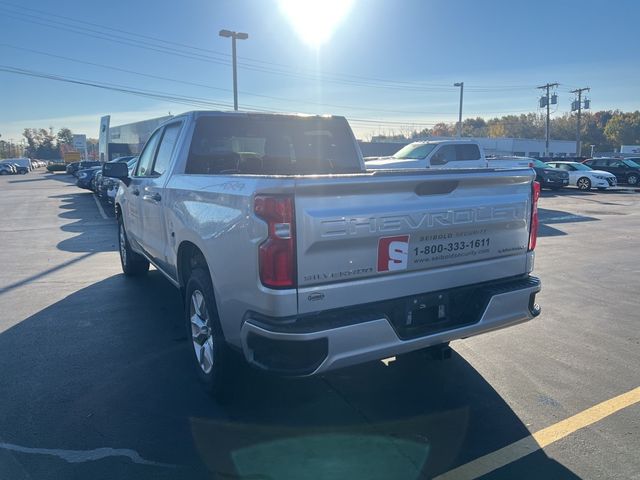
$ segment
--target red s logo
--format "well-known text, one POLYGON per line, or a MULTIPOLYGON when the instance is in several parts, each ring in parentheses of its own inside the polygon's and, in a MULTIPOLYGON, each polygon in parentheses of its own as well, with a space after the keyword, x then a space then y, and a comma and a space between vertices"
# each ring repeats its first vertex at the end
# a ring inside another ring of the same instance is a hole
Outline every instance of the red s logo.
POLYGON ((406 270, 408 265, 409 241, 409 235, 402 235, 404 236, 384 237, 379 239, 378 244, 378 261, 377 268, 378 272, 404 270, 406 270))

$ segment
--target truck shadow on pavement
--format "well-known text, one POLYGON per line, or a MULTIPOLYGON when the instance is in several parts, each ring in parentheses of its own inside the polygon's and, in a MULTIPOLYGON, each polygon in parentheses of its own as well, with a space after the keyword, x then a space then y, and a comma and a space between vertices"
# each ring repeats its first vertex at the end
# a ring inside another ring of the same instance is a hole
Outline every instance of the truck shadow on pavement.
POLYGON ((598 221, 598 218, 588 216, 580 215, 565 211, 548 209, 542 208, 538 208, 540 222, 538 232, 538 237, 561 236, 567 235, 567 233, 557 228, 549 226, 552 224, 562 224, 580 222, 585 222, 598 221))
POLYGON ((49 197, 60 199, 60 211, 58 218, 69 221, 60 227, 62 231, 71 233, 75 235, 58 243, 57 248, 64 251, 73 252, 96 252, 117 251, 117 233, 115 232, 113 219, 104 219, 101 215, 89 193, 80 192, 54 196, 49 197), (105 231, 111 233, 106 235, 105 231))
MULTIPOLYGON (((454 352, 453 359, 413 364, 375 362, 315 378, 290 380, 274 377, 246 368, 229 387, 229 402, 219 406, 200 387, 191 362, 179 293, 156 270, 141 279, 130 279, 118 274, 82 289, 23 320, 14 319, 13 326, 0 333, 0 424, 3 443, 35 448, 90 450, 104 447, 133 450, 144 459, 161 465, 135 463, 125 456, 70 463, 50 455, 8 452, 0 443, 0 457, 10 455, 13 461, 0 461, 0 478, 180 478, 313 479, 318 478, 383 479, 430 478, 527 436, 529 432, 503 399, 468 362, 454 352)), ((579 478, 540 451, 482 478, 579 478)))

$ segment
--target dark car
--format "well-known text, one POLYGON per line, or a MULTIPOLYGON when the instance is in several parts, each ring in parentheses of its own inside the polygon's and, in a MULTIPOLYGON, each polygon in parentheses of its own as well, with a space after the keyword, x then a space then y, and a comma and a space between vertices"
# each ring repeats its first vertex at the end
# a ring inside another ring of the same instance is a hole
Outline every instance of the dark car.
POLYGON ((87 169, 98 166, 101 166, 101 162, 97 161, 88 161, 84 160, 86 161, 81 161, 77 163, 77 166, 74 166, 69 173, 70 173, 76 176, 80 170, 87 169))
MULTIPOLYGON (((117 179, 103 176, 101 185, 103 190, 103 194, 106 198, 109 204, 115 204, 115 197, 119 188, 121 181, 117 179)), ((132 175, 133 171, 137 162, 138 157, 121 157, 118 161, 123 161, 125 158, 129 169, 129 175, 132 175)))
POLYGON ((9 164, 0 163, 0 175, 8 175, 13 174, 15 173, 9 164))
MULTIPOLYGON (((113 186, 118 184, 118 180, 103 176, 101 171, 94 176, 94 186, 93 190, 97 193, 99 197, 104 198, 108 190, 110 190, 113 186)), ((137 157, 129 156, 123 156, 112 160, 108 163, 124 162, 127 163, 137 157)))
POLYGON ((11 171, 11 173, 18 174, 25 174, 29 173, 29 169, 30 168, 25 165, 10 161, 3 161, 2 164, 6 165, 11 171))
POLYGON ((549 188, 553 190, 556 190, 566 186, 569 184, 569 173, 561 169, 554 168, 542 161, 536 159, 533 163, 533 168, 536 173, 536 179, 540 184, 542 188, 549 188))
POLYGON ((77 172, 80 162, 72 162, 66 165, 66 173, 70 174, 74 174, 77 172))
POLYGON ((77 179, 76 184, 78 187, 86 189, 91 190, 93 177, 97 172, 101 171, 101 166, 96 166, 79 170, 76 174, 77 179))
POLYGON ((615 175, 617 179, 618 183, 624 183, 636 186, 640 180, 640 164, 631 159, 615 158, 594 158, 585 161, 584 164, 594 169, 606 171, 615 175))

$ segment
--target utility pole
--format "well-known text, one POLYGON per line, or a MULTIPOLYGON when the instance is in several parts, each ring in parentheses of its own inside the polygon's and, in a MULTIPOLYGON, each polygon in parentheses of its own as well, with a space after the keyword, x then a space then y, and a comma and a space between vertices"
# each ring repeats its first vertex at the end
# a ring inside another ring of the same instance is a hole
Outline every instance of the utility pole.
MULTIPOLYGON (((584 87, 573 90, 569 93, 577 94, 577 100, 572 101, 572 111, 577 111, 577 119, 576 142, 576 157, 581 156, 581 112, 583 104, 582 97, 582 92, 590 91, 590 87, 584 87)), ((585 99, 584 104, 584 108, 588 109, 590 105, 588 100, 585 99)))
POLYGON ((463 98, 464 82, 456 82, 458 83, 454 83, 454 87, 459 87, 460 89, 459 112, 459 116, 457 128, 457 135, 458 137, 462 137, 462 116, 463 102, 463 98))
POLYGON ((222 29, 219 33, 219 36, 232 39, 232 58, 233 80, 234 109, 236 112, 238 109, 238 102, 237 79, 237 68, 236 45, 236 40, 245 40, 249 37, 247 33, 231 31, 222 29))
POLYGON ((550 100, 550 89, 560 86, 558 83, 548 83, 542 86, 536 88, 546 90, 546 94, 540 99, 540 107, 546 107, 546 117, 545 136, 546 140, 545 145, 545 157, 549 157, 549 149, 550 127, 550 104, 557 104, 557 95, 554 94, 550 100))

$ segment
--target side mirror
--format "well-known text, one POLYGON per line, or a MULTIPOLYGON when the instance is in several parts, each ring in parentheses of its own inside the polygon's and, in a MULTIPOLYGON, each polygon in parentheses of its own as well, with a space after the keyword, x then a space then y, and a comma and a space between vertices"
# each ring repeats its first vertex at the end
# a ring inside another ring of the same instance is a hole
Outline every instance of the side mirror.
POLYGON ((127 163, 123 162, 115 162, 113 163, 105 163, 102 168, 102 173, 104 177, 115 178, 121 180, 124 184, 128 186, 130 182, 128 167, 127 163))

